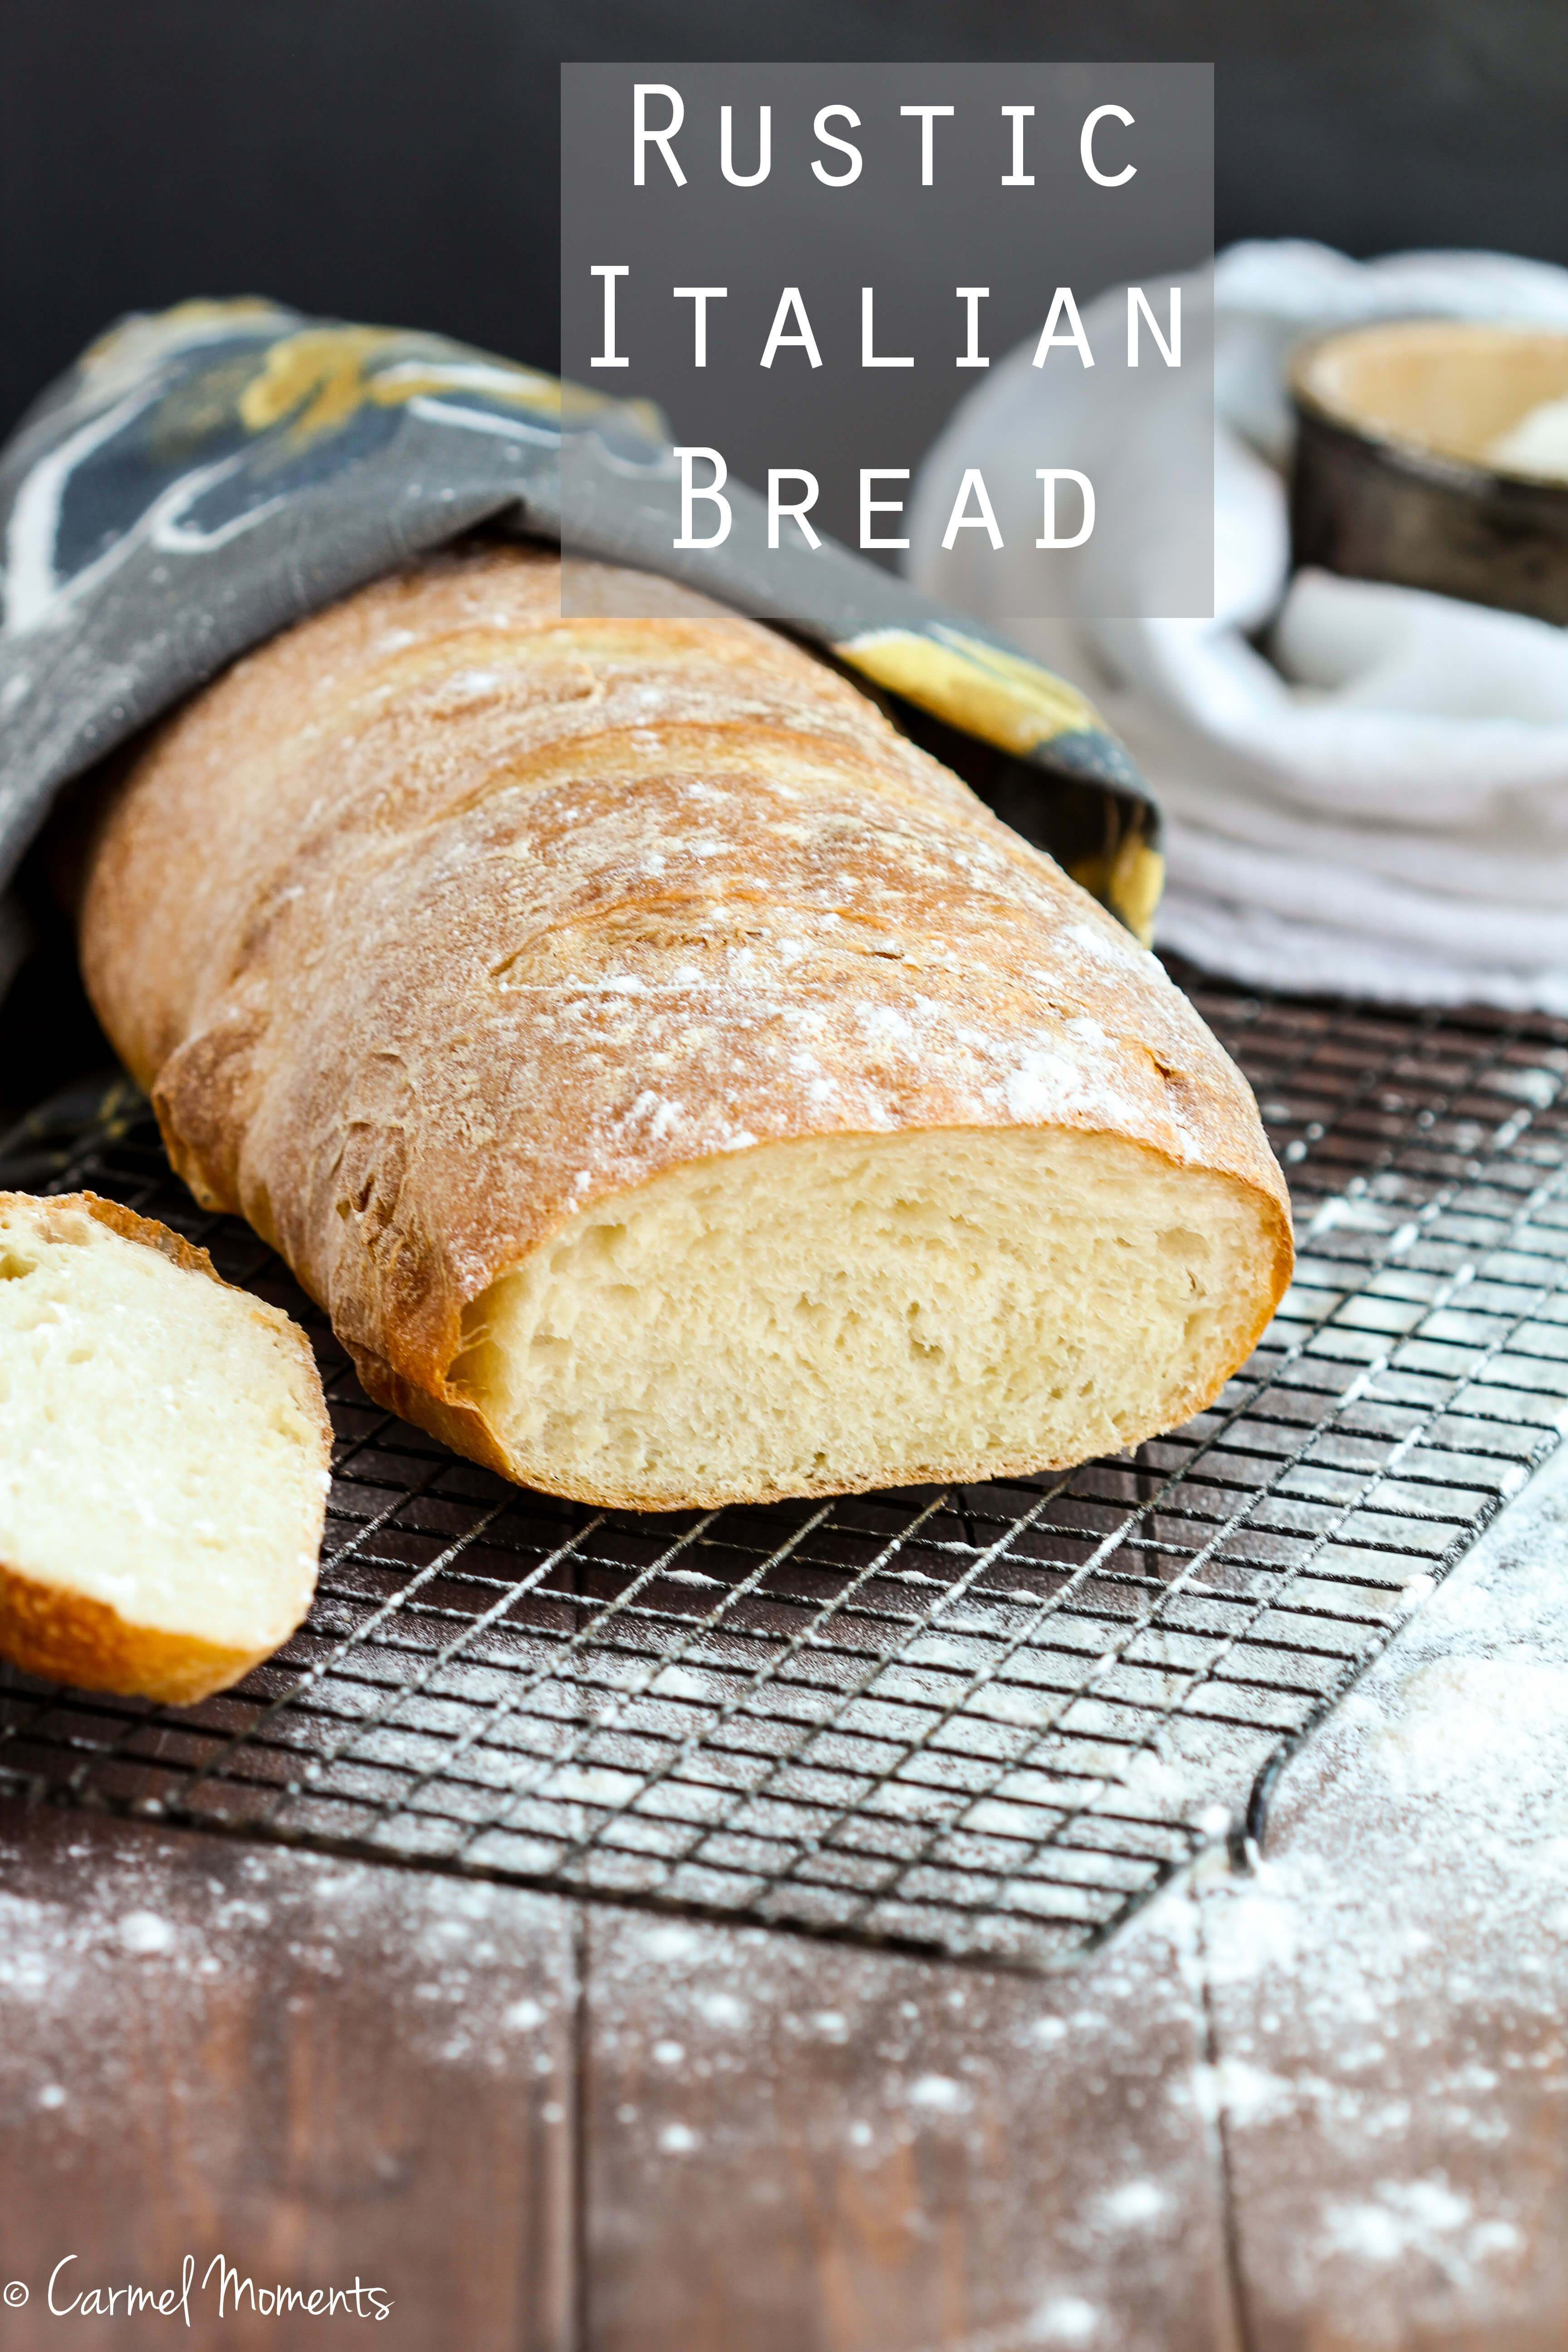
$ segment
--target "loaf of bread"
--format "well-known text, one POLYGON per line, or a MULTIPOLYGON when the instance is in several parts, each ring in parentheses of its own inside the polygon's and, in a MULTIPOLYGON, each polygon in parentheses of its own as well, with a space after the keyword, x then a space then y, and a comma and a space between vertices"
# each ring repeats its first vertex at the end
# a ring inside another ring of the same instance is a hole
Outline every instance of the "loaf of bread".
POLYGON ((204 1203, 243 1213, 325 1307, 372 1396, 522 1483, 605 1505, 664 1508, 1035 1472, 1126 1446, 1206 1405, 1258 1339, 1289 1276, 1287 1195, 1244 1080, 1150 954, 839 676, 773 631, 729 615, 610 618, 563 618, 555 557, 494 548, 447 556, 360 592, 247 657, 159 731, 113 796, 92 853, 81 915, 85 975, 106 1029, 154 1101, 173 1160, 204 1203))
POLYGON ((0 1654, 38 1676, 183 1704, 232 1684, 284 1642, 307 1612, 314 1587, 324 1516, 331 1435, 319 1375, 307 1339, 283 1312, 220 1280, 206 1255, 160 1225, 89 1193, 46 1198, 0 1192, 0 1654))

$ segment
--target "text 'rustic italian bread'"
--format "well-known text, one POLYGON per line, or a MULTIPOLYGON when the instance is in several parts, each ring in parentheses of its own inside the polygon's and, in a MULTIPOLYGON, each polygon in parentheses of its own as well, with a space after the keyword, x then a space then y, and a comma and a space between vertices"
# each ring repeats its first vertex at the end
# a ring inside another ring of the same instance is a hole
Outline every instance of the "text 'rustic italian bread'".
POLYGON ((1211 1400, 1267 1324, 1291 1263, 1287 1198, 1245 1082, 1151 956, 842 679, 778 635, 736 617, 563 618, 555 558, 500 549, 446 557, 358 593, 251 656, 161 730, 119 792, 100 834, 84 900, 82 952, 94 1003, 132 1070, 152 1091, 174 1160, 204 1202, 242 1211, 326 1306, 373 1395, 521 1481, 593 1501, 661 1507, 1056 1468, 1175 1424, 1211 1400))
POLYGON ((48 1679, 184 1704, 229 1685, 282 1643, 306 1613, 314 1588, 324 1514, 331 1436, 319 1376, 306 1338, 280 1310, 220 1281, 208 1258, 162 1226, 88 1193, 47 1198, 0 1192, 0 1654, 48 1679))

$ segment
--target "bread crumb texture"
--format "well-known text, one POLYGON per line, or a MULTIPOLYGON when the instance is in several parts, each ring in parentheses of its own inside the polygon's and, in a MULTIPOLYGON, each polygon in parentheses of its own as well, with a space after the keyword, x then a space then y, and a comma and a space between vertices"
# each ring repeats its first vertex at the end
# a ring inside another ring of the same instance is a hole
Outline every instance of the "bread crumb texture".
POLYGON ((601 1202, 475 1303, 450 1384, 473 1392, 524 1475, 547 1486, 574 1480, 586 1493, 635 1492, 647 1504, 813 1493, 1055 1467, 1122 1447, 1184 1418, 1221 1379, 1250 1337, 1255 1265, 1270 1242, 1257 1198, 1226 1178, 1184 1172, 1113 1137, 1036 1129, 810 1139, 670 1172, 633 1195, 601 1202))
POLYGON ((66 1681, 184 1701, 231 1682, 283 1642, 305 1614, 313 1591, 324 1515, 331 1435, 319 1377, 305 1337, 280 1311, 219 1280, 206 1257, 160 1227, 87 1194, 50 1199, 0 1193, 0 1650, 31 1671, 66 1681))

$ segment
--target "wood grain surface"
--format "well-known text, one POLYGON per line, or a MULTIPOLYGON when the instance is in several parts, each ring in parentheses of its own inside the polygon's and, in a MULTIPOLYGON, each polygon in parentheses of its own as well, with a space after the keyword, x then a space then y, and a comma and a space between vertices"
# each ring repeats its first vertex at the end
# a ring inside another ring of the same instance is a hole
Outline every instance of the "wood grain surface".
POLYGON ((1191 1967, 1190 1905, 1175 1904, 1070 1979, 989 1977, 747 1931, 720 1931, 599 1913, 590 1921, 585 2094, 587 2338, 596 2352, 689 2352, 728 2345, 759 2352, 998 2352, 1037 2344, 1096 2343, 1132 2352, 1231 2352, 1217 2144, 1203 2100, 1204 2028, 1191 1967))
POLYGON ((571 1906, 515 1891, 12 1804, 0 1812, 0 2279, 30 2288, 25 2307, 0 2311, 3 2352, 103 2339, 121 2345, 322 2345, 373 2336, 378 2346, 563 2352, 573 2340, 574 1916, 571 1906), (266 2315, 243 2296, 217 2318, 218 2278, 191 2296, 193 2328, 149 2312, 100 2327, 47 2314, 46 2285, 54 2264, 74 2252, 55 2298, 120 2285, 177 2286, 187 2253, 202 2273, 219 2252, 257 2287, 382 2287, 395 2305, 388 2320, 266 2315))

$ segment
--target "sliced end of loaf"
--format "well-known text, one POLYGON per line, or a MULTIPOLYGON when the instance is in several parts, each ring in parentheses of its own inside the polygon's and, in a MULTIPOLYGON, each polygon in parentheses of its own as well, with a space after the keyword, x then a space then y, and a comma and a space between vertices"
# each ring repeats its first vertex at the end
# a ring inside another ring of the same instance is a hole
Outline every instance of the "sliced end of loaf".
POLYGON ((1232 1176, 1184 1167, 1112 1135, 1047 1128, 820 1137, 756 1148, 687 1165, 587 1209, 473 1302, 446 1387, 453 1407, 483 1422, 513 1477, 603 1505, 659 1508, 1020 1475, 1066 1466, 1177 1425, 1211 1401, 1256 1342, 1289 1276, 1289 1228, 1275 1200, 1232 1176))
POLYGON ((331 1433, 318 1373, 305 1336, 279 1310, 220 1281, 206 1256, 161 1226, 87 1193, 46 1200, 0 1193, 0 1651, 31 1673, 79 1685, 185 1704, 232 1683, 286 1640, 310 1604, 323 1522, 331 1433))

